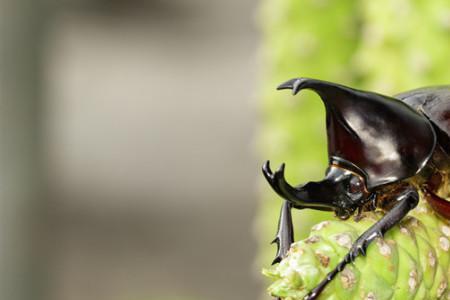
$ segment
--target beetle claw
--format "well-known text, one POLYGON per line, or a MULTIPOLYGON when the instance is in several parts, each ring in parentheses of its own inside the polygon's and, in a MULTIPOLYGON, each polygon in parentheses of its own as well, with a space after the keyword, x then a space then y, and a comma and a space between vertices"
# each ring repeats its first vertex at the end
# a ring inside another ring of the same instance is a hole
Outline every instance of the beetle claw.
POLYGON ((271 184, 272 184, 274 175, 270 167, 270 162, 268 159, 264 164, 262 168, 263 173, 265 177, 269 182, 271 184))
POLYGON ((282 163, 279 167, 275 172, 273 175, 274 184, 278 185, 277 186, 277 188, 280 184, 280 182, 285 180, 284 172, 285 168, 285 163, 282 163))
POLYGON ((366 256, 368 247, 371 242, 372 241, 376 238, 383 238, 384 234, 379 230, 374 232, 371 235, 367 236, 362 236, 357 240, 353 246, 351 252, 352 256, 352 260, 353 262, 360 253, 362 256, 366 256))
POLYGON ((263 166, 262 168, 263 174, 266 179, 273 189, 278 192, 278 190, 274 182, 274 175, 270 167, 270 161, 266 161, 263 166))
POLYGON ((276 174, 281 174, 284 178, 284 175, 285 163, 282 163, 279 167, 276 172, 276 174))
POLYGON ((285 165, 283 162, 280 166, 275 172, 272 171, 270 167, 270 161, 266 161, 263 166, 262 169, 264 176, 269 183, 276 192, 284 198, 283 194, 279 186, 285 179, 284 174, 285 165))

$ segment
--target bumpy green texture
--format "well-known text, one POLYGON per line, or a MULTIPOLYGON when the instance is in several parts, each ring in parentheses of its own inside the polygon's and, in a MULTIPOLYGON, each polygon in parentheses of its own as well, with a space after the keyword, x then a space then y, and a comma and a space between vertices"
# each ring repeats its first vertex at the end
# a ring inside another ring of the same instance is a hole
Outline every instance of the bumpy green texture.
MULTIPOLYGON (((387 233, 383 239, 378 239, 369 245, 366 257, 358 257, 355 262, 350 264, 332 281, 319 298, 321 300, 356 299, 375 300, 394 299, 398 300, 415 299, 450 299, 449 283, 450 275, 450 222, 437 216, 423 201, 409 216, 387 233)), ((363 220, 333 221, 324 221, 312 227, 309 237, 292 245, 288 255, 281 263, 264 270, 263 273, 274 281, 268 290, 272 295, 287 300, 300 300, 326 276, 342 259, 348 252, 354 240, 382 216, 382 213, 365 213, 363 220)))

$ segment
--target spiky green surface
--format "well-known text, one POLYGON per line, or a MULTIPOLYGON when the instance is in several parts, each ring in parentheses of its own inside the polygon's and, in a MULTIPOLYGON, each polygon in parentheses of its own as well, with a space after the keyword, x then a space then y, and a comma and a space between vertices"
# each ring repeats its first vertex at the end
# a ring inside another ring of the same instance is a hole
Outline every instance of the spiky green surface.
MULTIPOLYGON (((384 238, 376 240, 369 246, 366 257, 358 257, 354 263, 349 265, 332 281, 319 298, 331 300, 346 299, 386 300, 391 299, 402 300, 409 299, 422 300, 439 299, 450 299, 450 293, 447 288, 450 276, 450 222, 438 217, 423 201, 409 216, 387 233, 384 238)), ((347 253, 353 241, 381 217, 381 213, 366 213, 363 219, 357 222, 353 220, 344 221, 336 220, 322 222, 313 227, 307 239, 294 243, 288 255, 281 263, 264 270, 264 274, 274 281, 269 288, 270 294, 288 300, 300 300, 326 276, 347 253)))

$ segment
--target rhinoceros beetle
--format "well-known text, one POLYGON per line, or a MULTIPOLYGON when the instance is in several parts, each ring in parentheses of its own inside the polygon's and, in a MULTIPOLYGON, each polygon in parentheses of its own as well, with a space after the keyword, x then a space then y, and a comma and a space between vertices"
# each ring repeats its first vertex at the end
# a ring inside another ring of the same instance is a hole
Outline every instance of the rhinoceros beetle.
POLYGON ((274 263, 281 261, 285 256, 293 240, 293 226, 291 218, 291 209, 311 209, 334 212, 338 218, 346 219, 358 212, 380 209, 385 211, 384 216, 357 239, 346 256, 326 277, 326 278, 304 298, 308 300, 316 299, 331 280, 359 255, 365 255, 368 246, 376 237, 381 237, 418 205, 420 191, 434 210, 443 217, 450 219, 450 202, 446 201, 441 193, 441 188, 447 185, 450 168, 450 86, 442 86, 418 89, 391 97, 371 92, 359 90, 333 83, 309 78, 296 78, 281 84, 278 89, 290 89, 295 96, 300 90, 309 89, 317 93, 325 104, 329 165, 323 180, 316 182, 311 182, 293 187, 285 180, 283 163, 274 173, 271 169, 268 160, 263 166, 263 174, 275 192, 284 199, 280 215, 275 241, 279 247, 274 263))

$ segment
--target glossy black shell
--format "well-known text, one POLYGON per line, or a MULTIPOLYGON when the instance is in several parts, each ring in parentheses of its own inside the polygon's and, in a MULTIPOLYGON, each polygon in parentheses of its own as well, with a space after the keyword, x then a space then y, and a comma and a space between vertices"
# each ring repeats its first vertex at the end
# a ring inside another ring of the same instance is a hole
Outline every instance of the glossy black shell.
MULTIPOLYGON (((433 208, 446 217, 450 218, 450 202, 444 200, 450 196, 439 192, 449 183, 450 159, 450 86, 424 88, 410 91, 391 97, 372 92, 355 89, 331 82, 303 77, 292 79, 280 85, 277 89, 291 89, 294 95, 304 89, 314 90, 325 104, 329 163, 333 166, 352 171, 364 178, 367 194, 377 193, 402 186, 410 181, 420 190, 428 194, 427 200, 434 201, 433 208)), ((324 198, 322 197, 311 197, 311 182, 298 189, 291 189, 285 192, 303 204, 317 203, 309 198, 324 198), (304 193, 299 197, 300 192, 304 193)), ((330 190, 325 189, 327 180, 318 183, 323 195, 329 194, 330 190)), ((343 208, 343 201, 337 201, 333 207, 343 208)), ((329 205, 336 202, 334 198, 324 201, 329 205)), ((332 181, 335 186, 339 179, 332 181)), ((276 174, 282 174, 282 169, 276 174)))
MULTIPOLYGON (((443 149, 447 155, 450 155, 450 86, 440 86, 438 87, 423 88, 402 93, 395 96, 394 97, 404 102, 419 112, 425 115, 432 124, 437 136, 437 144, 443 149)), ((412 131, 410 134, 414 134, 412 131)))
POLYGON ((417 174, 431 158, 436 144, 435 130, 427 117, 410 105, 396 98, 357 89, 326 81, 308 78, 295 78, 280 85, 277 89, 291 89, 295 94, 304 89, 309 89, 314 91, 319 95, 325 106, 326 112, 326 122, 328 145, 328 153, 330 164, 354 170, 355 172, 364 176, 366 185, 369 191, 409 178, 417 174))

